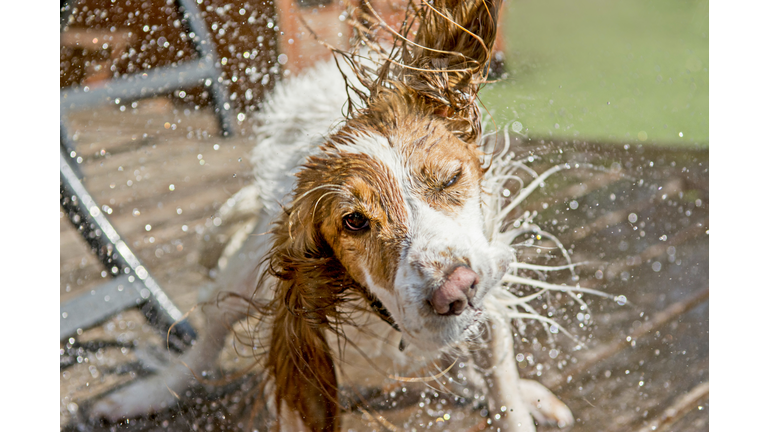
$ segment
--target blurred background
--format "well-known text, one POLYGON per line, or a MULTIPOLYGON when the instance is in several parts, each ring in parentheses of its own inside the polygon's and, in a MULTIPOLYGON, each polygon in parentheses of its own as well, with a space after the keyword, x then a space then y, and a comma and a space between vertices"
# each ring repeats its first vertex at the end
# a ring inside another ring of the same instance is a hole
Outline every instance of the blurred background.
MULTIPOLYGON (((557 164, 572 164, 523 203, 514 217, 532 213, 543 230, 556 234, 577 261, 589 262, 576 275, 580 285, 622 296, 616 301, 586 298, 591 309, 583 312, 562 297, 543 298, 536 304, 588 348, 583 350, 562 334, 515 322, 521 336, 515 343, 521 375, 543 381, 570 406, 578 420, 573 430, 707 430, 708 420, 709 39, 708 1, 506 0, 492 67, 495 82, 484 87, 480 99, 493 125, 510 133, 513 153, 538 174, 557 164)), ((188 345, 205 317, 195 308, 202 297, 197 292, 216 276, 216 262, 200 252, 224 247, 229 235, 216 212, 254 177, 248 160, 254 141, 251 119, 277 81, 295 76, 330 55, 305 26, 325 42, 344 50, 352 37, 344 3, 330 0, 184 1, 162 0, 81 0, 61 3, 60 72, 61 94, 62 208, 60 219, 61 384, 60 413, 62 430, 243 430, 255 398, 253 380, 235 380, 222 387, 201 387, 184 396, 176 409, 112 426, 87 418, 88 407, 95 399, 168 364, 165 334, 170 324, 188 311, 189 333, 172 334, 171 349, 179 352, 188 345), (131 252, 114 260, 115 243, 105 238, 105 219, 131 252)), ((408 386, 417 399, 405 400, 372 391, 372 400, 388 421, 404 429, 483 430, 488 421, 482 393, 466 399, 440 395, 431 388, 408 386)), ((345 414, 345 430, 392 430, 359 409, 345 414)), ((398 26, 407 2, 371 0, 371 6, 389 25, 398 26)), ((251 363, 231 349, 222 354, 216 377, 226 376, 251 363)), ((571 274, 548 278, 551 283, 573 282, 571 274)))
POLYGON ((707 1, 675 1, 543 0, 517 0, 505 2, 503 28, 507 69, 505 79, 485 91, 483 102, 494 113, 498 124, 517 121, 522 125, 521 131, 532 136, 570 138, 606 142, 644 143, 702 148, 709 144, 709 10, 707 1))
MULTIPOLYGON (((614 142, 623 141, 671 145, 708 146, 709 55, 708 2, 692 0, 672 2, 665 1, 551 0, 518 0, 504 2, 501 40, 496 49, 503 53, 506 67, 499 72, 500 83, 487 87, 482 101, 500 125, 518 121, 522 132, 534 136, 574 138, 614 142)), ((345 7, 336 1, 314 0, 263 2, 204 2, 199 3, 221 63, 222 75, 238 111, 256 110, 262 96, 279 77, 295 73, 330 55, 297 20, 299 14, 322 40, 340 48, 347 47, 351 32, 344 22, 345 7)), ((194 59, 195 51, 181 25, 179 13, 173 2, 155 1, 83 0, 76 3, 61 40, 61 86, 96 83, 133 72, 194 59)), ((371 1, 377 12, 395 26, 407 1, 371 1)), ((181 102, 199 105, 207 102, 201 89, 176 90, 173 96, 181 102)))

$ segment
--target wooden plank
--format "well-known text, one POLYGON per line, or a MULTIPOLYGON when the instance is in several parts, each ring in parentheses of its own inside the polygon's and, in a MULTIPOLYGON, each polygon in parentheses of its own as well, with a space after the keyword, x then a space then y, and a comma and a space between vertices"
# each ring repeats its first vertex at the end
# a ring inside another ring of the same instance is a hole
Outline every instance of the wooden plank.
MULTIPOLYGON (((708 237, 708 157, 706 152, 685 152, 674 149, 547 141, 520 142, 514 151, 523 157, 534 153, 539 159, 533 164, 539 172, 554 164, 575 161, 611 168, 614 163, 623 168, 624 178, 610 171, 571 170, 555 176, 523 203, 526 209, 539 212, 535 222, 559 237, 577 260, 592 262, 578 269, 579 284, 627 296, 623 306, 609 300, 584 296, 588 309, 583 311, 569 296, 551 294, 536 301, 585 344, 584 350, 560 334, 553 335, 533 322, 520 327, 516 349, 524 358, 518 364, 522 376, 539 380, 555 389, 579 419, 572 431, 629 430, 685 424, 688 419, 706 425, 708 410, 702 388, 708 380, 708 237), (591 315, 589 319, 578 319, 578 313, 591 315)), ((114 209, 110 218, 183 312, 192 309, 197 302, 196 288, 209 280, 196 259, 206 228, 219 205, 246 183, 250 170, 245 156, 254 143, 244 136, 224 140, 215 136, 215 120, 210 112, 192 110, 186 115, 183 107, 149 104, 133 113, 113 109, 73 115, 73 123, 79 131, 78 150, 85 158, 81 166, 97 201, 114 209), (166 121, 178 123, 175 130, 163 128, 166 121), (167 189, 169 181, 179 187, 173 193, 167 189), (202 154, 206 165, 200 165, 197 155, 202 154)), ((407 386, 407 392, 415 391, 417 404, 403 402, 390 410, 347 413, 343 423, 359 430, 385 430, 385 421, 397 426, 434 423, 436 413, 450 411, 453 417, 447 426, 464 430, 484 424, 482 401, 462 406, 448 396, 431 397, 431 390, 407 386)), ((226 415, 215 419, 215 427, 222 431, 248 419, 253 403, 252 385, 206 398, 186 400, 179 415, 164 412, 151 420, 131 421, 132 430, 150 430, 167 420, 169 428, 201 427, 217 411, 226 415)), ((78 290, 87 290, 102 281, 100 265, 90 257, 67 221, 61 223, 61 300, 78 290)), ((89 366, 108 369, 94 356, 91 364, 74 365, 69 379, 62 379, 63 418, 68 418, 67 403, 83 404, 96 393, 88 391, 89 366)), ((82 338, 107 338, 121 335, 111 322, 83 333, 82 338)), ((99 394, 127 381, 111 376, 98 386, 99 394)), ((228 351, 229 371, 248 361, 228 351)), ((548 282, 559 283, 571 278, 568 272, 549 275, 548 282)), ((549 263, 558 262, 557 253, 550 253, 549 263)), ((545 259, 535 254, 524 255, 529 260, 545 259)), ((132 318, 134 327, 143 327, 139 318, 132 318)), ((541 426, 538 431, 553 431, 558 429, 541 426)))

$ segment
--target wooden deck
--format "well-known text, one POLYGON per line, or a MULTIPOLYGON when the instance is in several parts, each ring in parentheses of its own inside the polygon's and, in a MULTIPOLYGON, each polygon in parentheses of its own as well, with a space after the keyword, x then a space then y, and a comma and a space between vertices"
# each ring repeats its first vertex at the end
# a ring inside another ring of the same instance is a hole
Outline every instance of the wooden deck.
MULTIPOLYGON (((521 375, 542 381, 569 405, 578 421, 571 431, 699 431, 708 429, 709 346, 708 341, 708 152, 607 144, 519 140, 512 149, 520 156, 534 156, 530 166, 538 172, 558 163, 570 162, 574 168, 557 175, 524 203, 522 210, 537 210, 536 224, 558 236, 577 262, 589 262, 579 270, 579 284, 626 297, 626 305, 586 295, 590 310, 581 310, 564 296, 545 297, 536 305, 584 343, 582 350, 561 333, 551 334, 535 323, 517 327, 521 335, 516 344, 521 375), (608 169, 584 168, 587 163, 608 169)), ((246 156, 254 143, 247 133, 228 139, 219 138, 213 114, 159 99, 139 102, 137 108, 110 107, 72 114, 70 121, 87 186, 122 235, 183 312, 197 304, 197 288, 208 281, 207 269, 198 264, 198 249, 218 207, 249 181, 251 175, 246 156)), ((235 380, 226 386, 198 389, 180 401, 180 410, 110 426, 89 422, 84 414, 93 398, 148 372, 163 361, 163 337, 148 326, 140 313, 131 309, 76 337, 80 349, 60 375, 62 430, 243 430, 250 412, 252 380, 235 380)), ((432 394, 433 390, 409 384, 405 391, 395 384, 382 393, 368 393, 377 411, 356 409, 344 417, 344 430, 425 430, 482 430, 486 422, 482 398, 432 394)), ((61 302, 90 291, 108 276, 63 214, 61 218, 61 302)), ((230 352, 222 354, 222 370, 231 371, 247 361, 230 352)), ((204 318, 198 311, 189 316, 194 325, 204 318)), ((73 353, 62 343, 63 359, 73 353)))

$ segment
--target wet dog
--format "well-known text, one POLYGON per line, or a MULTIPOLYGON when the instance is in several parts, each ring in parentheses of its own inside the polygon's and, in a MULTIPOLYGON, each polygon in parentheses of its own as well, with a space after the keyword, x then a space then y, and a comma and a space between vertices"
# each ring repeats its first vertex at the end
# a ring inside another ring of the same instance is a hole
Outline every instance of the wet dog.
POLYGON ((513 201, 504 201, 499 190, 511 165, 489 158, 476 95, 485 81, 501 2, 486 0, 437 0, 410 6, 404 28, 396 33, 378 19, 371 7, 356 20, 360 43, 349 53, 337 53, 344 65, 325 63, 299 77, 281 82, 261 108, 253 159, 256 182, 236 195, 221 213, 225 220, 248 220, 236 252, 224 256, 202 338, 178 362, 149 380, 138 382, 96 403, 91 414, 115 420, 169 407, 195 376, 212 367, 233 324, 248 316, 254 317, 253 344, 262 354, 265 400, 274 430, 334 431, 340 429, 339 385, 351 375, 344 369, 367 368, 372 360, 399 374, 433 364, 448 364, 458 356, 467 356, 482 373, 477 376, 487 390, 490 410, 500 417, 493 423, 503 430, 534 430, 532 417, 566 426, 574 421, 569 410, 549 390, 534 382, 519 379, 513 352, 510 317, 521 301, 506 289, 502 283, 516 280, 515 250, 510 246, 520 231, 503 229, 506 216, 530 190, 522 190, 513 201), (365 22, 381 22, 379 29, 394 34, 391 49, 382 48, 365 22))

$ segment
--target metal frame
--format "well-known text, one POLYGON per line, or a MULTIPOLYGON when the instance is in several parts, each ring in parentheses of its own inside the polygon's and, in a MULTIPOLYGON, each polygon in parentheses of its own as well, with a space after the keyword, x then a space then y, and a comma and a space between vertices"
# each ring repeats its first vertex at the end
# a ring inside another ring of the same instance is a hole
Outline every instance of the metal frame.
POLYGON ((114 279, 81 296, 60 305, 60 341, 76 333, 78 329, 88 328, 129 307, 141 307, 150 322, 166 331, 177 321, 171 340, 178 349, 194 340, 195 332, 186 321, 181 321, 183 315, 120 236, 83 185, 73 167, 72 160, 64 151, 60 149, 60 169, 61 203, 70 220, 88 243, 114 279))
MULTIPOLYGON (((219 80, 220 64, 205 23, 193 0, 176 0, 176 5, 182 13, 187 32, 200 58, 173 66, 162 67, 136 73, 112 80, 97 88, 76 87, 61 91, 60 98, 61 123, 60 166, 61 205, 71 221, 98 256, 113 279, 88 293, 60 305, 60 341, 77 333, 78 329, 89 328, 130 307, 140 307, 150 322, 164 332, 172 328, 169 341, 175 349, 182 350, 197 336, 188 321, 182 321, 183 315, 120 236, 81 182, 83 177, 74 157, 75 146, 67 130, 65 118, 69 110, 93 107, 109 103, 116 98, 128 100, 169 93, 174 90, 204 84, 209 90, 223 136, 233 135, 233 125, 227 100, 228 92, 219 80)), ((60 31, 64 30, 76 1, 61 0, 60 31)))

